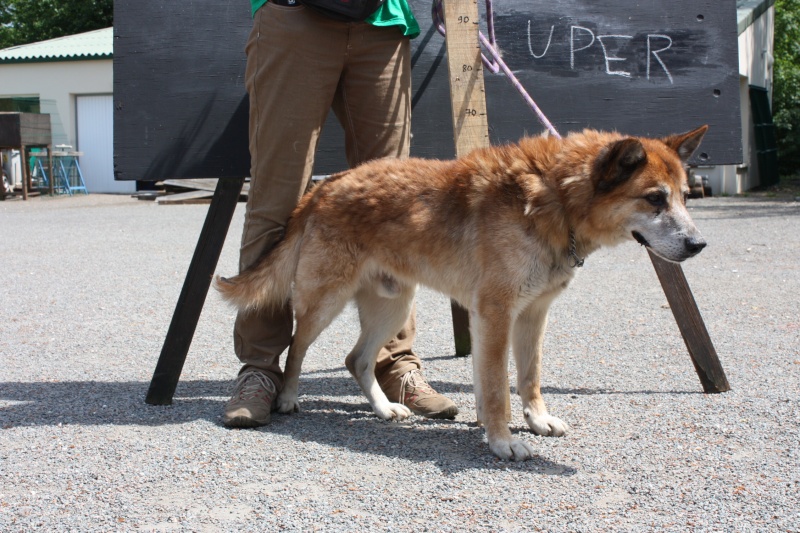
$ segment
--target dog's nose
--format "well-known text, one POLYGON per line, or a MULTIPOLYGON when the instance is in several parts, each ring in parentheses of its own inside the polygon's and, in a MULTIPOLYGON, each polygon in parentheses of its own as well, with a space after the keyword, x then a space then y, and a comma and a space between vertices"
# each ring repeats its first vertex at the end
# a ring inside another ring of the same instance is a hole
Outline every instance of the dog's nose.
POLYGON ((687 237, 685 240, 685 248, 692 256, 698 254, 702 249, 706 247, 707 243, 702 237, 687 237))

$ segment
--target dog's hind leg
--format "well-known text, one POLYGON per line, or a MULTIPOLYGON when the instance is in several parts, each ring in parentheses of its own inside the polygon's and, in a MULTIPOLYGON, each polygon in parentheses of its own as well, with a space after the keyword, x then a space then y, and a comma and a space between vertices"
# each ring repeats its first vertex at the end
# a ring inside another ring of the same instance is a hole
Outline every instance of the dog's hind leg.
POLYGON ((340 313, 349 299, 349 293, 338 287, 332 287, 328 284, 328 289, 318 286, 314 288, 315 297, 313 302, 302 292, 296 290, 297 303, 295 307, 296 329, 288 353, 284 373, 285 380, 284 387, 276 399, 276 409, 282 413, 288 413, 299 410, 298 395, 299 378, 303 361, 308 349, 320 334, 340 313))
POLYGON ((522 401, 524 418, 531 429, 536 435, 553 436, 563 436, 568 429, 567 424, 555 417, 549 415, 540 391, 541 367, 544 334, 546 327, 549 306, 552 301, 554 298, 541 298, 533 303, 518 316, 515 322, 513 330, 513 351, 516 363, 518 376, 518 392, 522 401))
POLYGON ((400 403, 391 403, 380 387, 375 376, 375 365, 380 349, 400 331, 408 318, 412 308, 415 288, 398 282, 392 285, 391 297, 385 297, 386 291, 379 289, 375 282, 367 284, 358 291, 355 298, 358 307, 361 326, 361 333, 356 345, 347 357, 346 365, 353 375, 367 398, 376 415, 385 420, 403 420, 411 415, 410 409, 400 403))

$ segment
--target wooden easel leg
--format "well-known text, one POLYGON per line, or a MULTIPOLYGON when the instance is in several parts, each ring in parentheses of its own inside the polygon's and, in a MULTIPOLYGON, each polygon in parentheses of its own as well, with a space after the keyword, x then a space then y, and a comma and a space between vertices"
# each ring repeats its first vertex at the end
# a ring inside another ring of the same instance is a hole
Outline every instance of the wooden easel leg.
POLYGON ((682 335, 705 393, 719 393, 731 390, 727 379, 682 269, 679 264, 669 262, 648 251, 652 262, 682 335))
POLYGON ((177 303, 145 401, 153 405, 170 405, 179 380, 180 376, 210 285, 244 181, 243 179, 220 179, 218 183, 177 303))
POLYGON ((29 180, 31 175, 31 170, 29 166, 29 162, 26 151, 26 146, 23 145, 20 149, 21 155, 22 184, 23 201, 28 199, 29 184, 29 180))
MULTIPOLYGON (((484 86, 483 71, 477 23, 463 24, 466 20, 478 21, 478 7, 476 2, 464 2, 446 1, 444 5, 444 21, 448 29, 446 39, 451 106, 456 156, 461 157, 475 149, 489 146, 489 133, 484 86)), ((471 344, 468 311, 455 302, 451 302, 456 356, 466 356, 471 353, 471 344)))
POLYGON ((467 310, 451 299, 451 309, 453 322, 453 326, 455 346, 455 355, 458 357, 465 357, 471 353, 471 340, 469 328, 469 315, 467 310))
POLYGON ((54 183, 53 166, 53 162, 52 145, 47 145, 48 157, 48 179, 49 189, 48 194, 52 197, 55 193, 54 191, 55 187, 54 183))

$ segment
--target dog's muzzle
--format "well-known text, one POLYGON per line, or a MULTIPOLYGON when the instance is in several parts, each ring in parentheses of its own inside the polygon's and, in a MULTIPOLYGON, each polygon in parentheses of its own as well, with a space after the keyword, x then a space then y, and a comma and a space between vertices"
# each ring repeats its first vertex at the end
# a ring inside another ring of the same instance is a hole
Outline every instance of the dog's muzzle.
MULTIPOLYGON (((690 236, 685 238, 683 242, 684 253, 679 260, 680 261, 690 258, 698 254, 707 246, 707 242, 701 237, 690 236)), ((632 233, 633 238, 640 244, 650 249, 651 247, 650 243, 646 240, 642 234, 634 230, 632 233)))

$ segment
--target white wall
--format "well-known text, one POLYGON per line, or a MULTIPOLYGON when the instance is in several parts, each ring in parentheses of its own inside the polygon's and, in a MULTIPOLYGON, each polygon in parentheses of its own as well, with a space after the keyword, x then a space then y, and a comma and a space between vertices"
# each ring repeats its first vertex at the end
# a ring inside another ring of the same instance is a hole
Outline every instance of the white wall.
POLYGON ((773 56, 774 52, 773 41, 775 10, 774 5, 766 11, 748 27, 746 31, 739 35, 739 67, 740 75, 750 78, 750 84, 767 88, 771 95, 773 56))
POLYGON ((775 10, 773 5, 763 13, 738 36, 740 87, 740 100, 742 124, 743 161, 741 165, 721 165, 716 167, 699 169, 697 174, 708 175, 713 195, 728 195, 739 194, 759 185, 756 147, 754 140, 754 127, 749 96, 749 84, 767 88, 771 102, 773 74, 772 70, 774 49, 773 42, 775 10))
POLYGON ((41 113, 50 113, 53 130, 54 144, 68 144, 75 146, 77 142, 75 95, 102 94, 109 94, 113 92, 113 68, 111 58, 102 60, 23 63, 0 64, 0 97, 38 96, 42 104, 41 113))

